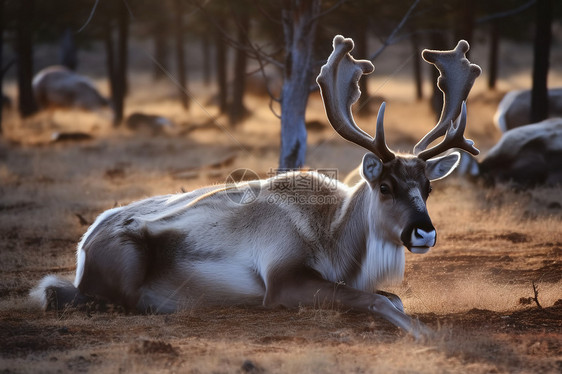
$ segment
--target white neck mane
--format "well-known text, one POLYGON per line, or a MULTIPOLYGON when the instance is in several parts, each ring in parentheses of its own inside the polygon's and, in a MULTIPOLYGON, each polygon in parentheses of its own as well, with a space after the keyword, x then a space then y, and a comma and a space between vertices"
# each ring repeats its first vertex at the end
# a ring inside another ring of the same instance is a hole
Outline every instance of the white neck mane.
POLYGON ((377 226, 373 221, 377 222, 384 218, 379 215, 381 214, 376 205, 372 203, 372 199, 377 197, 368 192, 365 196, 364 206, 366 209, 364 217, 367 231, 366 238, 366 252, 359 273, 353 282, 352 286, 356 288, 369 292, 373 292, 380 289, 381 287, 402 282, 404 276, 405 262, 405 251, 402 245, 388 240, 382 231, 382 228, 377 226))
POLYGON ((399 283, 403 280, 405 264, 405 251, 403 246, 384 239, 380 228, 374 227, 372 221, 378 213, 371 203, 372 196, 367 185, 363 182, 347 190, 350 198, 345 200, 339 211, 336 215, 331 228, 332 232, 343 226, 347 226, 343 236, 338 238, 339 244, 339 260, 335 261, 328 257, 320 259, 317 268, 328 280, 339 281, 346 278, 349 285, 355 288, 369 292, 373 292, 386 285, 399 283), (360 268, 352 280, 345 275, 350 274, 350 270, 356 263, 361 260, 360 268), (354 257, 358 252, 365 254, 360 258, 354 257))
POLYGON ((367 242, 366 254, 362 264, 361 269, 358 275, 351 285, 352 287, 369 292, 380 290, 382 286, 394 284, 402 282, 404 276, 405 262, 405 254, 403 246, 388 242, 376 237, 371 229, 367 242))

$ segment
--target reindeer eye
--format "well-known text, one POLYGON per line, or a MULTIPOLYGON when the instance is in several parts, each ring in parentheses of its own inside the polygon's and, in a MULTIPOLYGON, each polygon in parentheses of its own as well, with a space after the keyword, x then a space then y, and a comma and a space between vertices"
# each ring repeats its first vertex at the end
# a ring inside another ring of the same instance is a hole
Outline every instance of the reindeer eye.
POLYGON ((390 194, 390 188, 389 186, 385 184, 381 184, 380 187, 380 192, 384 195, 390 194))

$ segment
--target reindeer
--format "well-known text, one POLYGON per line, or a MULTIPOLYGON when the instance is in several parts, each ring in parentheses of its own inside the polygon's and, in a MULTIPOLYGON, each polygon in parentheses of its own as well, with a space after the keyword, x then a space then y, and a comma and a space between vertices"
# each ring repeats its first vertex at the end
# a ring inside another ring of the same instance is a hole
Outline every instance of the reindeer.
POLYGON ((562 88, 548 89, 548 119, 535 123, 529 123, 531 100, 531 90, 517 90, 508 92, 501 101, 494 116, 494 122, 502 132, 502 138, 487 153, 481 163, 468 155, 463 155, 464 164, 471 170, 471 174, 482 178, 486 184, 492 185, 499 183, 509 183, 518 188, 527 188, 539 185, 553 186, 562 184, 562 164, 559 160, 562 155, 562 88))
POLYGON ((471 158, 472 168, 476 166, 478 175, 489 185, 493 185, 497 183, 509 183, 517 188, 527 188, 539 185, 554 186, 562 184, 562 118, 551 118, 540 122, 519 127, 506 131, 498 142, 488 152, 480 163, 471 158))
MULTIPOLYGON (((498 184, 507 184, 518 190, 542 186, 553 186, 562 185, 562 118, 551 118, 542 121, 511 129, 505 132, 497 143, 485 153, 480 160, 465 152, 461 153, 461 159, 455 173, 460 176, 473 181, 480 180, 487 186, 492 187, 498 184)), ((347 184, 354 183, 359 177, 358 170, 353 170, 343 181, 347 184)))
POLYGON ((368 150, 362 161, 362 181, 352 188, 318 173, 296 171, 236 185, 212 186, 186 193, 154 197, 103 212, 82 237, 77 249, 77 267, 74 283, 52 275, 45 277, 31 293, 45 308, 84 304, 94 298, 117 303, 132 311, 166 313, 187 307, 237 304, 294 307, 301 305, 330 306, 334 305, 379 316, 419 338, 430 330, 404 313, 403 304, 397 295, 379 291, 384 284, 403 280, 405 261, 404 247, 414 253, 423 254, 436 244, 436 231, 425 207, 431 189, 430 182, 447 176, 458 163, 459 153, 436 157, 450 148, 458 147, 474 154, 479 152, 463 135, 466 123, 466 107, 464 102, 473 83, 482 70, 464 57, 469 48, 467 41, 460 41, 453 51, 423 51, 423 57, 441 71, 439 85, 446 98, 440 121, 414 148, 414 154, 397 154, 387 147, 384 136, 383 120, 385 108, 384 102, 378 112, 376 135, 372 138, 355 124, 350 107, 360 96, 358 82, 361 76, 372 72, 374 68, 370 61, 354 59, 350 54, 354 46, 353 40, 337 35, 333 41, 333 51, 317 78, 328 118, 332 126, 342 137, 368 150), (303 181, 319 187, 309 191, 296 188, 303 181), (431 148, 426 147, 443 134, 444 140, 431 148))
MULTIPOLYGON (((502 98, 494 115, 494 122, 499 129, 504 133, 512 129, 530 124, 531 100, 531 90, 528 89, 524 90, 514 90, 509 92, 502 98)), ((562 117, 562 88, 548 89, 548 118, 562 117)))
POLYGON ((109 100, 105 98, 100 94, 91 80, 74 72, 66 67, 57 65, 45 68, 35 75, 32 83, 33 93, 38 104, 42 109, 55 108, 76 108, 91 111, 103 108, 109 106, 109 100))

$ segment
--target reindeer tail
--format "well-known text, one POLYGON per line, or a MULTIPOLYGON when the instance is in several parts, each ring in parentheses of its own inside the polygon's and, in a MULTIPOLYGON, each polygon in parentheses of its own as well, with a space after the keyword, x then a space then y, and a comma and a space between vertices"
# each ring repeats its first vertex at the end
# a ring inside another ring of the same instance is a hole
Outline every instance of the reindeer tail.
POLYGON ((67 306, 77 307, 86 303, 92 299, 82 294, 81 294, 78 288, 76 288, 70 280, 60 278, 54 275, 48 275, 41 280, 37 286, 30 291, 30 298, 44 310, 61 309, 67 306))

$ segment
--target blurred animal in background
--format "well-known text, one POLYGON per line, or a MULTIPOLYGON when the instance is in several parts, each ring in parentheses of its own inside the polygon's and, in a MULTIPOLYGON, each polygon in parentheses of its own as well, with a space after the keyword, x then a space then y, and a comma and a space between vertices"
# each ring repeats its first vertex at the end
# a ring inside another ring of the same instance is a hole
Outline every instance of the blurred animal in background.
POLYGON ((69 108, 76 108, 89 111, 93 111, 104 108, 109 106, 109 100, 104 97, 99 93, 92 80, 73 71, 63 66, 56 65, 48 67, 37 73, 32 82, 33 92, 38 105, 42 109, 69 108))
MULTIPOLYGON (((498 142, 487 152, 481 161, 462 151, 460 163, 456 171, 457 175, 470 178, 483 180, 486 185, 493 186, 500 183, 509 184, 518 189, 531 188, 537 186, 551 186, 562 185, 562 118, 551 118, 540 122, 519 127, 506 131, 498 142)), ((345 181, 351 183, 357 179, 352 172, 345 181)))
MULTIPOLYGON (((497 110, 494 116, 494 122, 499 129, 504 133, 509 130, 530 124, 531 100, 531 90, 526 90, 516 90, 508 92, 499 103, 497 110)), ((557 88, 548 90, 549 104, 548 103, 549 113, 547 118, 562 117, 562 88, 557 88)))
POLYGON ((510 182, 519 187, 525 188, 540 185, 546 185, 550 186, 562 184, 562 118, 552 118, 540 122, 512 129, 506 132, 495 146, 490 149, 483 160, 479 165, 479 172, 485 181, 492 184, 506 182, 510 182))
POLYGON ((551 186, 562 184, 562 88, 548 90, 549 100, 549 118, 537 123, 529 123, 531 104, 531 90, 519 90, 508 92, 501 101, 494 116, 494 122, 504 135, 485 155, 480 163, 469 154, 462 153, 461 162, 457 170, 457 174, 483 179, 486 184, 493 185, 500 183, 508 183, 517 188, 529 188, 540 185, 551 186))
POLYGON ((136 132, 145 133, 149 135, 156 135, 164 133, 168 129, 174 128, 174 124, 168 119, 162 116, 152 115, 136 112, 128 116, 125 122, 127 128, 131 130, 136 132))

